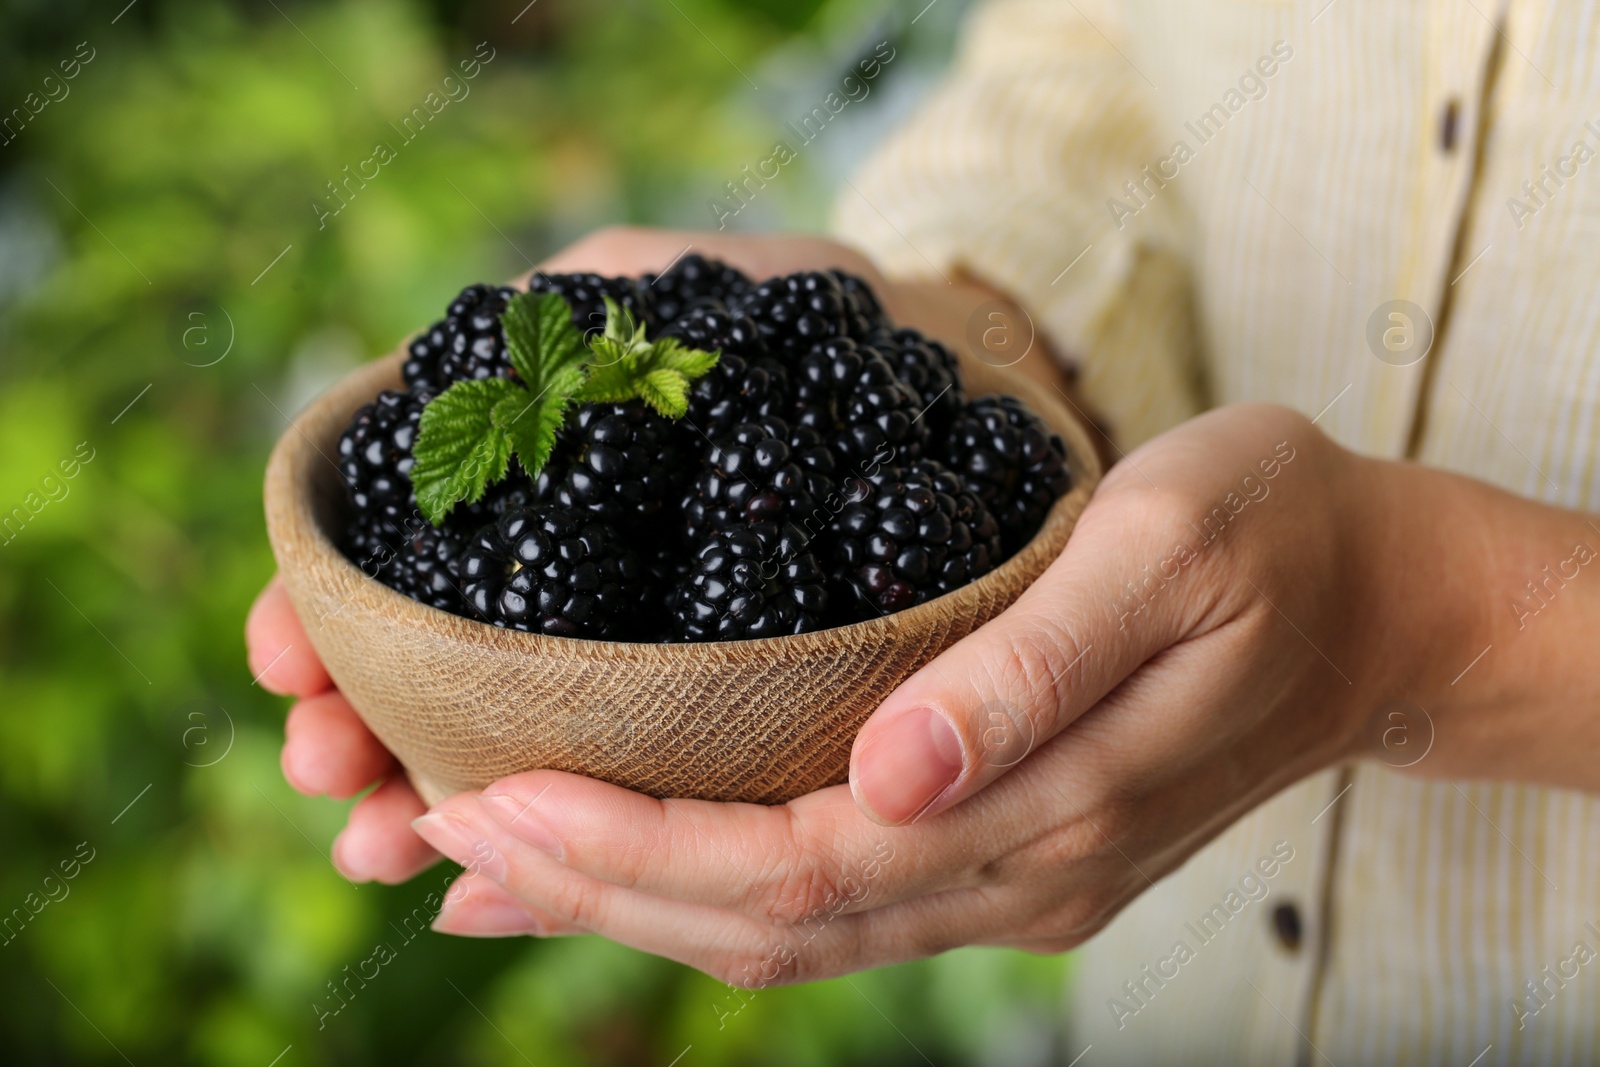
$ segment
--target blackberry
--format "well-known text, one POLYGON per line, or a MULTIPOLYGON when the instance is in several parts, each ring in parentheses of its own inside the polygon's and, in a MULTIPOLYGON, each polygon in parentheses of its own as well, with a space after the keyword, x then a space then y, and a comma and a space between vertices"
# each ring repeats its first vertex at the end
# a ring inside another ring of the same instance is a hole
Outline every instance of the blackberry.
POLYGON ((1007 552, 1016 552, 1034 536, 1054 502, 1072 487, 1064 442, 1035 414, 1014 397, 988 396, 971 401, 961 410, 946 437, 945 456, 952 467, 993 512, 999 522, 1007 552))
POLYGON ((893 331, 893 327, 872 289, 864 279, 834 268, 828 272, 839 285, 845 301, 847 335, 859 341, 865 341, 877 334, 893 331))
POLYGON ((758 418, 787 414, 789 403, 789 376, 784 367, 768 355, 766 346, 754 322, 744 315, 731 312, 721 302, 708 302, 696 306, 666 328, 662 335, 676 337, 689 347, 722 353, 716 368, 692 383, 686 419, 690 433, 704 443, 706 438, 722 437, 740 424, 758 418))
POLYGON ((867 348, 868 356, 839 409, 841 428, 836 447, 842 461, 865 464, 876 458, 900 464, 915 460, 923 454, 929 435, 929 426, 923 418, 921 398, 897 376, 887 361, 873 350, 867 348))
POLYGON ((906 328, 876 334, 870 342, 888 361, 900 379, 917 393, 923 418, 927 423, 930 435, 938 439, 945 434, 966 401, 955 356, 940 342, 927 338, 915 329, 906 328))
POLYGON ((681 641, 742 640, 804 633, 824 627, 829 599, 824 574, 816 558, 797 537, 771 522, 738 525, 712 534, 695 551, 688 575, 671 593, 668 600, 673 639, 681 641))
POLYGON ((453 523, 440 528, 424 523, 401 546, 398 553, 380 575, 380 579, 398 591, 428 606, 464 615, 466 606, 461 589, 457 565, 467 542, 467 536, 453 523))
POLYGON ((461 593, 457 565, 461 552, 473 533, 509 510, 526 507, 543 498, 539 489, 517 469, 506 480, 490 487, 483 498, 474 504, 458 503, 439 528, 431 525, 416 508, 402 518, 372 517, 358 511, 348 523, 345 550, 348 557, 369 576, 418 601, 438 609, 469 615, 461 593))
POLYGON ((787 363, 795 363, 821 341, 848 335, 847 299, 839 281, 827 272, 802 272, 761 282, 737 302, 737 307, 754 320, 774 356, 787 363))
POLYGON ((410 389, 440 392, 445 386, 440 377, 440 364, 449 345, 449 319, 442 319, 409 341, 407 348, 407 357, 402 368, 403 379, 410 389))
POLYGON ((677 505, 688 472, 675 435, 675 425, 637 400, 621 404, 593 403, 581 406, 566 428, 568 439, 557 462, 567 466, 554 498, 563 506, 582 509, 630 534, 658 519, 669 504, 677 505))
POLYGON ((535 293, 554 292, 561 296, 573 307, 573 326, 585 333, 605 330, 607 314, 603 299, 608 296, 631 313, 636 321, 646 326, 653 337, 658 322, 638 280, 630 278, 611 278, 592 273, 552 273, 536 272, 529 281, 529 291, 535 293))
POLYGON ((844 582, 853 590, 867 617, 904 610, 968 584, 992 570, 1003 560, 999 526, 993 515, 954 472, 933 460, 921 460, 901 469, 881 472, 874 480, 876 490, 869 499, 848 503, 835 522, 836 540, 833 561, 844 582))
POLYGON ((723 301, 742 296, 753 284, 750 278, 740 271, 720 261, 706 258, 698 253, 690 253, 682 256, 660 275, 645 274, 640 281, 659 321, 670 322, 677 319, 699 302, 707 299, 723 301))
POLYGON ((833 491, 833 456, 814 431, 800 426, 792 430, 782 420, 774 418, 741 425, 729 435, 717 440, 699 477, 684 504, 685 535, 691 543, 699 543, 706 534, 742 524, 770 522, 793 528, 806 540, 828 527, 829 515, 819 510, 833 491))
POLYGON ((429 392, 385 390, 373 401, 358 410, 338 443, 339 468, 355 512, 377 536, 400 529, 403 522, 415 512, 416 505, 409 476, 413 464, 412 451, 424 405, 432 398, 429 392))
MULTIPOLYGON (((476 284, 464 289, 450 305, 445 318, 424 336, 429 339, 442 332, 444 341, 432 384, 435 389, 443 389, 455 381, 514 376, 506 352, 500 316, 518 291, 510 287, 476 284)), ((416 361, 419 367, 426 367, 426 353, 416 361)))
POLYGON ((461 555, 459 570, 465 599, 473 611, 495 626, 558 636, 613 640, 630 635, 645 574, 638 555, 628 548, 615 528, 582 511, 550 506, 510 510, 475 535, 461 555))
POLYGON ((345 555, 368 576, 395 587, 396 563, 412 536, 429 525, 419 512, 398 523, 382 520, 375 520, 360 512, 351 516, 346 526, 343 547, 345 555))
POLYGON ((878 351, 843 337, 819 344, 801 360, 795 380, 794 419, 831 436, 841 467, 864 465, 874 460, 902 465, 923 455, 929 428, 921 419, 921 398, 897 376, 892 366, 878 351))
POLYGON ((706 300, 685 311, 682 315, 670 320, 660 335, 675 337, 688 346, 707 351, 720 350, 726 353, 732 352, 751 359, 767 359, 770 355, 762 335, 753 320, 743 312, 732 308, 722 300, 706 300))

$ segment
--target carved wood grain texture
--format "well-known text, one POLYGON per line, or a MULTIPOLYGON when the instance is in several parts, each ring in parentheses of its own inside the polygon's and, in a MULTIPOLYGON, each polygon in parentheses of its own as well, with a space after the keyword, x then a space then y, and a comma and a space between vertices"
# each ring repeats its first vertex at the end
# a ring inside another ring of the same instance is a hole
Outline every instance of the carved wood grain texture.
POLYGON ((344 489, 335 463, 338 439, 355 410, 385 388, 401 388, 400 352, 352 372, 301 412, 278 441, 266 470, 265 507, 270 539, 286 588, 308 635, 335 682, 377 737, 399 758, 427 803, 523 770, 553 768, 587 775, 656 796, 777 804, 845 779, 854 735, 873 709, 911 673, 1008 607, 1060 553, 1102 473, 1087 431, 1056 397, 1024 379, 971 360, 962 367, 970 396, 1003 391, 1020 397, 1060 433, 1069 449, 1074 486, 1054 507, 1036 538, 999 569, 961 590, 892 616, 807 635, 739 642, 659 645, 586 641, 509 631, 426 607, 365 576, 330 539, 344 513, 344 489))

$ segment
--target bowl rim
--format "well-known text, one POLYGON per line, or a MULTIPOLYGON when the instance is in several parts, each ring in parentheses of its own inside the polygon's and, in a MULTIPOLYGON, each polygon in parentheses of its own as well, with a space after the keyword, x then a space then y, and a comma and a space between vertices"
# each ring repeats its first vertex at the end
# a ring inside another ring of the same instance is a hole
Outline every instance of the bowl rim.
POLYGON ((742 658, 765 653, 789 656, 837 649, 840 634, 849 632, 858 644, 891 642, 905 632, 921 633, 948 615, 963 599, 982 603, 988 591, 1014 582, 1017 572, 1032 571, 1035 579, 1055 561, 1104 472, 1083 421, 1032 379, 958 354, 969 397, 1012 394, 1042 417, 1065 442, 1074 485, 1056 501, 1033 538, 998 567, 975 582, 899 612, 803 634, 729 641, 695 642, 637 642, 575 638, 513 630, 423 604, 370 577, 342 552, 317 517, 312 479, 303 476, 317 458, 338 467, 328 456, 328 430, 340 432, 359 407, 372 401, 382 389, 404 387, 400 371, 406 354, 404 346, 387 355, 358 366, 329 386, 291 418, 273 448, 266 470, 264 501, 271 542, 280 571, 289 570, 291 558, 300 571, 331 567, 363 594, 374 597, 392 623, 435 631, 455 631, 463 638, 518 656, 559 650, 565 656, 597 660, 690 658, 737 653, 742 658))

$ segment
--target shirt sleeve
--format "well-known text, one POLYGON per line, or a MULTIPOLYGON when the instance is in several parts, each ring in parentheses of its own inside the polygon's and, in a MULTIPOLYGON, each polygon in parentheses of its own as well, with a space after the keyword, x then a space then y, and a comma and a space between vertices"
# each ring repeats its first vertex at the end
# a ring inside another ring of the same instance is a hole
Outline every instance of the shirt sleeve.
POLYGON ((1190 417, 1205 407, 1190 284, 1176 196, 1133 199, 1123 183, 1144 181, 1143 169, 1164 155, 1153 128, 1153 91, 1127 57, 1116 0, 990 0, 970 18, 952 74, 840 192, 833 227, 840 239, 864 251, 890 277, 939 280, 965 274, 1005 292, 1025 308, 1050 346, 1078 362, 1085 397, 1107 417, 1118 443, 1127 448, 1190 417), (1137 226, 1118 216, 1114 201, 1140 206, 1137 226))

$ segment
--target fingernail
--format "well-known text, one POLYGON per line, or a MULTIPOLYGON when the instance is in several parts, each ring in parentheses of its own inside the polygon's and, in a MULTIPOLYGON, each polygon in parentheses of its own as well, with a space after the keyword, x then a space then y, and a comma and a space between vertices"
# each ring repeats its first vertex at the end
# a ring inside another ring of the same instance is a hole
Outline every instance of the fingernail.
POLYGON ((371 880, 369 876, 352 863, 350 858, 346 854, 345 844, 347 831, 341 831, 334 841, 330 849, 330 858, 337 871, 349 881, 354 882, 363 882, 371 880))
POLYGON ((508 901, 475 901, 470 908, 462 903, 472 898, 465 894, 453 901, 448 899, 431 926, 434 931, 458 936, 477 937, 503 937, 538 933, 539 923, 531 913, 508 901))
POLYGON ((918 708, 900 715, 876 733, 858 759, 855 778, 857 795, 879 818, 891 823, 905 822, 922 811, 959 779, 963 767, 962 748, 959 738, 945 716, 928 708, 918 708))
POLYGON ((480 804, 507 829, 524 842, 551 855, 558 860, 564 860, 564 846, 560 839, 534 810, 534 805, 504 794, 484 794, 479 797, 480 804))
POLYGON ((468 820, 452 812, 430 812, 412 821, 411 825, 418 835, 439 851, 469 871, 476 871, 498 883, 504 883, 508 877, 504 857, 468 820))
MULTIPOLYGON (((278 661, 267 657, 252 647, 247 653, 247 665, 256 684, 265 691, 281 696, 288 694, 267 674, 278 661)), ((281 659, 283 650, 276 655, 281 659)))

